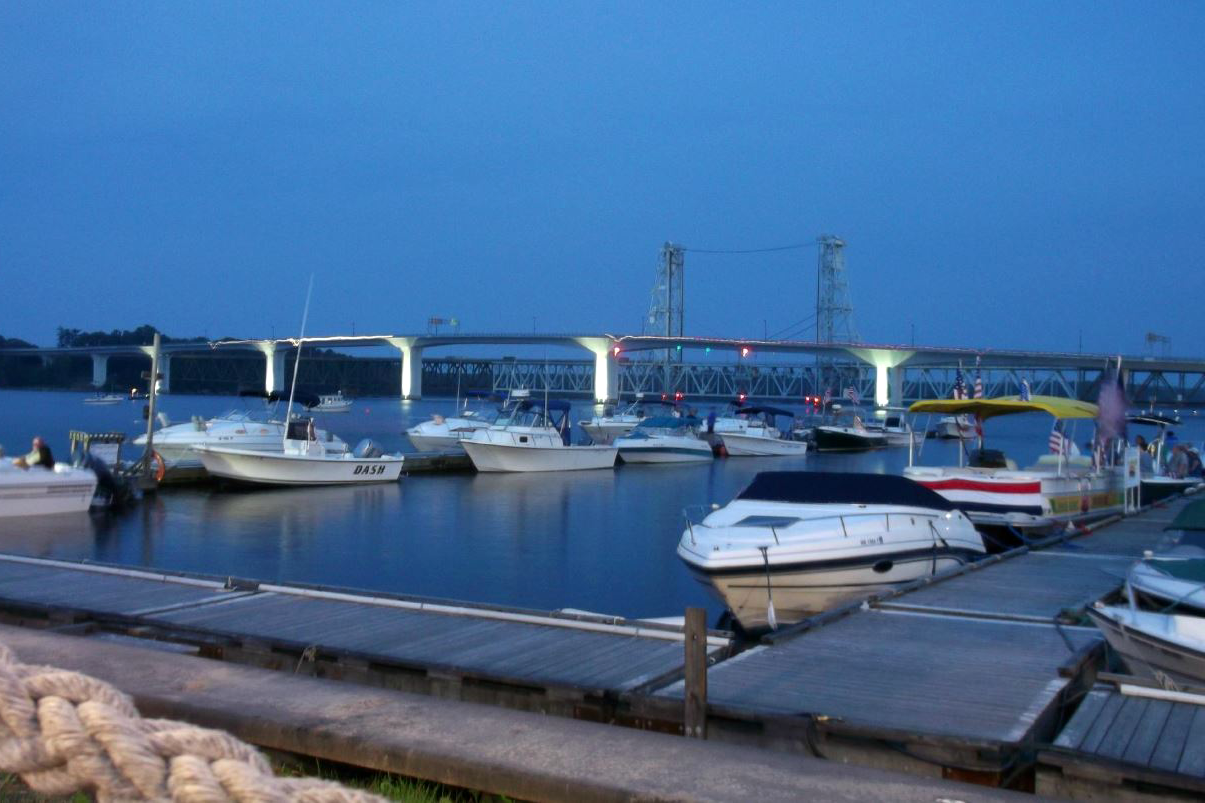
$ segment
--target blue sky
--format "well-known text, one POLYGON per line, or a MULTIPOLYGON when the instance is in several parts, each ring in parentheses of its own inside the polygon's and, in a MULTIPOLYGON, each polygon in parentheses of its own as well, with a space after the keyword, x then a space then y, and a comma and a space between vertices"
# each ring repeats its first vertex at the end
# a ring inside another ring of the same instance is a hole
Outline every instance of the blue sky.
MULTIPOLYGON (((1197 3, 485 3, 7 3, 0 28, 0 277, 7 292, 0 334, 50 344, 57 326, 109 330, 150 322, 172 335, 264 336, 296 331, 309 274, 315 274, 312 334, 422 331, 429 316, 459 317, 464 331, 640 331, 660 246, 666 239, 703 249, 745 249, 808 241, 827 231, 844 237, 857 329, 866 341, 944 345, 1077 350, 1142 353, 1147 330, 1171 336, 1173 355, 1200 356, 1205 246, 1205 5, 1197 3)), ((808 317, 814 308, 816 253, 806 250, 742 256, 687 255, 687 334, 757 337, 808 317)))

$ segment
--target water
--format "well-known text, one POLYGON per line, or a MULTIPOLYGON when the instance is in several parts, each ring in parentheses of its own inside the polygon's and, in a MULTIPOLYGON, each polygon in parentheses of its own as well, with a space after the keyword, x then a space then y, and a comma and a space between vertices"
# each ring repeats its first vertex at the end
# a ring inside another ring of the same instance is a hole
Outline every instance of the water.
MULTIPOLYGON (((907 464, 907 448, 860 454, 810 454, 802 458, 728 458, 699 466, 621 466, 616 470, 544 474, 416 475, 388 485, 335 488, 224 491, 207 487, 167 489, 126 513, 0 520, 0 551, 45 557, 93 561, 283 582, 316 583, 540 609, 573 608, 626 616, 679 616, 686 606, 707 606, 713 620, 723 609, 688 573, 675 554, 686 505, 726 504, 758 471, 778 469, 898 472, 907 464)), ((82 404, 82 393, 0 391, 0 441, 12 455, 26 452, 33 435, 43 435, 59 459, 68 455, 67 430, 142 432, 141 402, 97 407, 82 404)), ((408 402, 380 398, 357 400, 351 413, 323 416, 320 423, 352 444, 369 436, 390 451, 411 450, 403 429, 455 406, 451 399, 408 402)), ((1045 451, 1050 419, 1039 414, 988 421, 988 442, 1025 466, 1045 451)), ((174 420, 211 416, 246 403, 232 397, 165 396, 159 406, 174 420)), ((957 462, 957 443, 929 440, 918 462, 941 464, 957 462)), ((1177 431, 1182 441, 1205 439, 1205 420, 1189 417, 1177 431)), ((575 422, 594 413, 592 405, 580 404, 573 409, 575 422)), ((1082 443, 1090 436, 1090 422, 1081 422, 1075 439, 1082 443)))

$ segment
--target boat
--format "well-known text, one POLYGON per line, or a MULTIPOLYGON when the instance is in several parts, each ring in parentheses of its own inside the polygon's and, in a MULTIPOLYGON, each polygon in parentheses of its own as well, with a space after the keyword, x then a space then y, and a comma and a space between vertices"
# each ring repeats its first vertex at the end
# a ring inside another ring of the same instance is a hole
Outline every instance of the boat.
POLYGON ((886 446, 910 446, 913 442, 914 434, 911 426, 905 414, 907 408, 881 408, 876 411, 876 417, 863 422, 865 429, 873 433, 881 433, 886 437, 886 446))
MULTIPOLYGON (((188 423, 171 424, 161 417, 162 426, 153 433, 154 450, 163 460, 167 482, 203 478, 206 470, 195 448, 205 446, 221 446, 262 453, 282 453, 285 433, 285 423, 274 415, 274 407, 257 410, 233 409, 207 420, 195 415, 188 423)), ((345 442, 327 430, 319 428, 315 433, 328 454, 346 453, 349 449, 345 442)), ((272 406, 288 398, 279 392, 241 391, 239 396, 261 398, 272 406)), ((319 398, 308 394, 296 394, 295 401, 305 407, 315 407, 319 398)), ((147 435, 140 435, 132 442, 137 446, 146 447, 147 435)))
MULTIPOLYGON (((1035 465, 1021 469, 1000 451, 985 449, 981 446, 971 454, 969 462, 963 463, 964 449, 959 449, 960 465, 940 467, 909 465, 903 475, 948 498, 979 526, 993 528, 1000 535, 1014 531, 1037 534, 1122 512, 1125 508, 1128 472, 1120 461, 1104 461, 1096 466, 1092 458, 1063 452, 1042 455, 1035 465)), ((911 406, 911 412, 974 416, 984 421, 1007 414, 1046 413, 1058 422, 1096 419, 1099 410, 1095 404, 1057 397, 1035 396, 1027 400, 1014 396, 989 399, 946 399, 918 401, 911 406)))
POLYGON ((664 416, 644 419, 631 433, 614 441, 620 459, 625 463, 677 463, 710 462, 715 458, 711 446, 698 435, 699 420, 691 418, 664 416))
POLYGON ((973 439, 977 435, 973 420, 965 415, 940 417, 932 430, 933 436, 940 439, 973 439))
POLYGON ((840 603, 956 567, 985 554, 983 540, 966 515, 941 496, 903 477, 888 475, 792 471, 759 473, 730 503, 694 523, 689 517, 676 552, 697 580, 710 587, 747 631, 796 621, 840 603))
POLYGON ((364 441, 353 451, 328 452, 325 442, 319 438, 312 418, 293 418, 287 425, 280 452, 273 452, 208 444, 193 447, 207 472, 212 476, 223 480, 252 485, 342 485, 398 481, 403 465, 403 457, 399 455, 385 455, 370 441, 364 441))
POLYGON ((318 402, 313 408, 314 412, 329 413, 336 413, 349 412, 353 404, 353 400, 345 398, 341 390, 333 394, 318 394, 318 402))
POLYGON ((0 518, 88 512, 99 480, 93 471, 58 462, 50 470, 38 466, 23 468, 10 459, 0 458, 0 518))
POLYGON ((1130 568, 1127 574, 1127 582, 1137 599, 1163 612, 1188 613, 1205 617, 1205 500, 1197 500, 1183 507, 1172 522, 1165 527, 1166 532, 1172 533, 1170 543, 1162 544, 1153 552, 1148 552, 1130 568))
POLYGON ((494 425, 474 432, 471 437, 462 440, 461 445, 479 472, 527 472, 580 470, 614 468, 618 449, 613 445, 574 445, 570 444, 569 403, 561 400, 543 401, 524 399, 498 418, 494 425))
MULTIPOLYGON (((423 452, 454 451, 463 452, 460 442, 477 430, 487 428, 496 421, 500 411, 496 409, 470 409, 470 400, 474 398, 498 401, 498 397, 491 394, 482 394, 470 393, 466 398, 465 406, 457 415, 446 417, 436 413, 432 418, 406 430, 406 434, 416 450, 423 452)), ((512 391, 511 399, 517 400, 530 397, 528 391, 524 390, 512 391)))
POLYGON ((1194 476, 1182 477, 1173 477, 1168 472, 1167 460, 1169 456, 1166 446, 1167 435, 1171 426, 1178 426, 1182 423, 1178 417, 1162 415, 1150 411, 1139 413, 1131 413, 1126 416, 1127 425, 1154 428, 1155 433, 1147 447, 1148 457, 1141 461, 1140 504, 1146 506, 1177 494, 1182 493, 1201 484, 1203 478, 1194 476))
POLYGON ((665 399, 646 399, 643 393, 637 393, 633 402, 618 412, 605 413, 601 416, 595 416, 588 420, 578 421, 579 425, 595 444, 610 445, 617 438, 626 436, 634 430, 639 423, 651 415, 650 406, 662 405, 666 414, 675 407, 675 402, 665 399))
POLYGON ((98 391, 94 396, 85 397, 82 403, 90 405, 112 405, 127 401, 127 397, 123 395, 111 393, 103 394, 98 391))
POLYGON ((1130 605, 1109 605, 1099 601, 1084 610, 1102 632, 1109 645, 1121 658, 1130 673, 1154 680, 1166 688, 1178 689, 1182 686, 1205 687, 1205 618, 1196 615, 1147 611, 1138 608, 1131 597, 1130 605))
POLYGON ((866 451, 888 447, 890 442, 888 435, 881 429, 874 429, 864 423, 860 411, 856 408, 843 408, 834 404, 832 408, 834 417, 831 423, 818 425, 813 429, 812 438, 817 451, 866 451), (848 415, 849 423, 842 423, 848 415))
POLYGON ((800 456, 807 453, 808 441, 791 438, 792 426, 781 431, 775 424, 777 417, 786 417, 793 420, 794 414, 787 410, 765 406, 740 407, 736 412, 735 423, 730 419, 717 419, 715 432, 719 437, 728 456, 800 456))

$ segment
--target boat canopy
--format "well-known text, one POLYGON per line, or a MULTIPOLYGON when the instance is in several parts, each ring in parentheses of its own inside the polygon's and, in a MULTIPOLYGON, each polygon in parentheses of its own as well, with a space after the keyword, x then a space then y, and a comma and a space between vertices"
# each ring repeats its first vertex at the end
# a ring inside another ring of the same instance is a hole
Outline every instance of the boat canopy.
POLYGON ((750 484, 737 495, 737 499, 810 504, 887 504, 947 511, 956 508, 953 503, 935 492, 905 477, 896 475, 847 473, 843 472, 777 471, 758 473, 750 484))
POLYGON ((770 414, 772 415, 779 416, 795 417, 795 413, 788 410, 766 406, 752 406, 748 407, 741 407, 736 414, 743 415, 770 414))
POLYGON ((976 415, 985 420, 997 416, 1029 412, 1044 412, 1058 419, 1095 419, 1099 411, 1095 404, 1061 397, 1049 396, 1033 396, 1027 401, 1022 401, 1018 395, 997 398, 921 400, 911 405, 909 411, 915 413, 936 413, 950 415, 976 415))
POLYGON ((1205 530, 1205 500, 1197 500, 1185 506, 1171 523, 1163 529, 1167 530, 1205 530))
POLYGON ((652 417, 645 419, 638 424, 638 428, 651 429, 677 429, 697 425, 701 422, 696 418, 684 417, 661 416, 659 417, 652 417))

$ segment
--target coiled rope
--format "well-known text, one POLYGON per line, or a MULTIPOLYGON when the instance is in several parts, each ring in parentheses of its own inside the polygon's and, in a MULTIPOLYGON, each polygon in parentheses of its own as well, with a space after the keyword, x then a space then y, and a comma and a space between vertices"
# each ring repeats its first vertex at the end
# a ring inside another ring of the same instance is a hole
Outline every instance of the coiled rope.
POLYGON ((0 771, 17 774, 34 791, 47 795, 66 795, 81 791, 94 794, 98 801, 181 801, 203 803, 301 801, 308 803, 366 803, 384 799, 319 779, 277 777, 259 751, 226 733, 170 720, 141 718, 129 698, 109 684, 89 676, 52 667, 20 664, 10 649, 0 643, 0 771))

